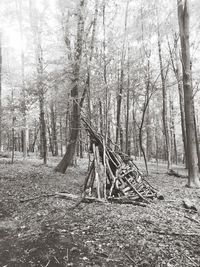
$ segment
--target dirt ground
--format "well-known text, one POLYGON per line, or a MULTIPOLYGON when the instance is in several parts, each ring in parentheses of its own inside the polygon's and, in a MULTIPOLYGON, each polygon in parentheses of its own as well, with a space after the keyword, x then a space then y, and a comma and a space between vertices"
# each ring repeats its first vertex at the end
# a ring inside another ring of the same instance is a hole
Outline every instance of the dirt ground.
MULTIPOLYGON (((156 200, 146 207, 127 205, 93 203, 89 204, 81 203, 78 207, 74 208, 76 201, 50 196, 56 192, 64 192, 80 194, 87 169, 87 160, 78 160, 78 167, 69 169, 66 174, 55 173, 52 168, 60 159, 51 159, 48 166, 41 165, 40 161, 29 159, 25 161, 17 160, 12 166, 9 159, 0 159, 0 267, 27 267, 35 266, 51 267, 72 266, 76 267, 87 266, 106 266, 110 267, 119 266, 123 267, 134 266, 142 267, 149 266, 165 266, 169 267, 176 266, 200 266, 200 190, 189 189, 185 187, 187 179, 167 175, 165 167, 161 164, 157 170, 155 163, 150 165, 150 175, 148 179, 152 185, 160 190, 165 200, 156 200), (199 212, 186 211, 182 204, 184 198, 190 199, 196 206, 199 212)), ((184 172, 183 168, 179 167, 178 172, 184 172)), ((141 169, 142 165, 138 163, 141 169)))

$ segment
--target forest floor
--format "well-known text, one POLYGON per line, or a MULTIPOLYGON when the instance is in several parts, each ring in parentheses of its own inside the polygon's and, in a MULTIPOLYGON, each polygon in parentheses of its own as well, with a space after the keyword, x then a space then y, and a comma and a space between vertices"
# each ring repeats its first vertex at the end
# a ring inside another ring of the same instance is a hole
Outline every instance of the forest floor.
MULTIPOLYGON (((85 266, 106 266, 110 267, 119 266, 123 267, 134 266, 165 266, 169 267, 176 266, 200 266, 200 190, 189 189, 185 186, 187 179, 166 175, 166 166, 161 164, 157 168, 155 163, 150 164, 150 175, 148 179, 153 186, 159 189, 160 193, 164 196, 164 200, 156 200, 146 207, 129 205, 93 203, 89 204, 81 203, 78 207, 74 208, 76 201, 50 196, 56 192, 66 192, 80 195, 81 190, 87 170, 87 160, 78 160, 78 166, 70 168, 66 174, 54 173, 53 168, 60 159, 50 159, 50 163, 46 166, 42 165, 40 160, 30 159, 24 160, 17 159, 14 164, 10 164, 10 159, 0 159, 0 267, 22 267, 41 266, 45 267, 70 266, 78 267, 85 266), (189 211, 184 209, 182 202, 185 197, 195 203, 198 212, 189 211)), ((176 167, 177 171, 184 172, 183 166, 176 167)), ((135 162, 142 168, 143 164, 135 162)))

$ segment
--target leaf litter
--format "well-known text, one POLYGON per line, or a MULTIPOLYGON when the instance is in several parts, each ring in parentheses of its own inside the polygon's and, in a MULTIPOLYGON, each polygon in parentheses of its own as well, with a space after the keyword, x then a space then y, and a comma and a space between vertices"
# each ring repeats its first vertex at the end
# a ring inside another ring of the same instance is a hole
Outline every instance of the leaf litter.
POLYGON ((12 165, 3 159, 0 164, 0 266, 17 266, 21 267, 26 266, 76 266, 103 266, 113 267, 118 266, 144 266, 200 266, 200 223, 199 206, 200 190, 185 188, 186 179, 166 174, 164 167, 160 166, 158 170, 154 164, 149 165, 151 174, 148 178, 152 185, 157 188, 164 197, 162 201, 157 200, 146 207, 128 205, 94 203, 88 204, 82 203, 74 209, 75 201, 56 197, 54 192, 65 192, 81 195, 81 186, 84 182, 87 170, 87 160, 80 160, 77 168, 71 167, 66 174, 54 173, 53 168, 56 162, 52 159, 47 167, 34 160, 18 161, 12 165), (183 199, 187 199, 197 207, 197 211, 183 208, 183 199))

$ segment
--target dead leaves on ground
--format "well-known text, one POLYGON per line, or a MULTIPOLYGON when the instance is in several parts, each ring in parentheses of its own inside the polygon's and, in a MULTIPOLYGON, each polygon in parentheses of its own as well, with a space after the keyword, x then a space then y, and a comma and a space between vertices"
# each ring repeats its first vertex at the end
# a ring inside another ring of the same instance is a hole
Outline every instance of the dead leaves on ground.
POLYGON ((157 201, 146 207, 142 207, 127 205, 93 203, 89 204, 82 203, 74 209, 70 209, 76 202, 72 200, 53 198, 53 193, 64 191, 80 195, 80 187, 83 183, 87 166, 84 162, 78 169, 72 168, 65 175, 54 173, 52 167, 47 167, 30 162, 18 162, 13 165, 1 164, 0 173, 0 214, 4 224, 0 225, 0 247, 4 249, 4 265, 14 260, 24 266, 38 266, 39 262, 43 266, 120 266, 165 266, 169 267, 176 266, 200 266, 200 242, 200 223, 199 208, 198 204, 199 196, 198 190, 185 188, 186 181, 182 178, 166 175, 163 171, 149 178, 150 182, 164 195, 164 201, 157 201), (186 198, 198 208, 196 212, 190 208, 186 209, 183 204, 186 198), (20 199, 33 199, 27 202, 20 203, 20 199), (49 194, 49 197, 40 197, 49 194))

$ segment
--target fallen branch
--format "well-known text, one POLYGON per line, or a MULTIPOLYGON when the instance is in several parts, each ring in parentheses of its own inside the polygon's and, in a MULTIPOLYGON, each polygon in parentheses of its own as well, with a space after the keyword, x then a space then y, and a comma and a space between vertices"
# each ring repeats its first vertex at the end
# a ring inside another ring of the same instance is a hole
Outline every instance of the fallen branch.
POLYGON ((135 266, 136 264, 136 263, 126 252, 125 255, 135 266))
POLYGON ((22 199, 18 202, 22 203, 32 201, 40 198, 51 197, 57 195, 55 194, 45 194, 43 195, 38 196, 31 198, 22 199))
POLYGON ((131 200, 133 199, 126 198, 126 199, 122 197, 123 198, 109 198, 108 201, 112 203, 121 204, 129 204, 137 206, 146 207, 147 205, 147 204, 142 202, 131 200))
POLYGON ((54 194, 59 197, 63 197, 65 198, 74 200, 81 199, 78 201, 76 205, 79 205, 81 202, 86 203, 90 203, 94 202, 105 203, 105 201, 101 199, 98 199, 94 197, 83 197, 80 199, 80 196, 72 194, 65 193, 61 193, 57 192, 54 194))
POLYGON ((142 194, 140 194, 137 190, 129 181, 125 176, 124 178, 129 186, 135 191, 135 193, 139 195, 141 199, 143 199, 145 202, 150 203, 149 201, 142 196, 142 194))
POLYGON ((184 217, 192 221, 193 222, 198 223, 196 224, 200 224, 200 221, 199 221, 195 219, 185 215, 184 217))

